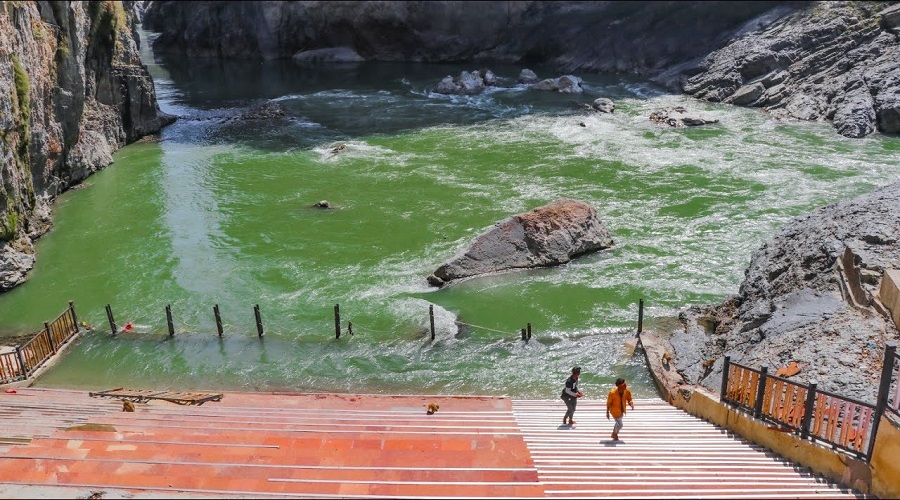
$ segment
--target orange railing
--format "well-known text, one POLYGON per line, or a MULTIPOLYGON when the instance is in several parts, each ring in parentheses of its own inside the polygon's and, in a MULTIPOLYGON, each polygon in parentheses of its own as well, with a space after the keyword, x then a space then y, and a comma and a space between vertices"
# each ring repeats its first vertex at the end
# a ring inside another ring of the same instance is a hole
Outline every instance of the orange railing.
MULTIPOLYGON (((730 362, 730 356, 725 357, 721 397, 722 402, 749 412, 756 418, 775 424, 804 438, 830 444, 833 449, 840 449, 866 459, 870 457, 878 420, 881 414, 876 405, 816 389, 816 382, 805 385, 790 381, 785 378, 769 375, 765 366, 756 369, 730 362)), ((889 345, 888 351, 893 357, 893 351, 889 345)))
POLYGON ((21 346, 16 347, 16 351, 0 354, 0 384, 23 380, 25 380, 30 376, 77 333, 79 329, 73 303, 70 300, 68 308, 53 321, 45 324, 44 328, 21 346))

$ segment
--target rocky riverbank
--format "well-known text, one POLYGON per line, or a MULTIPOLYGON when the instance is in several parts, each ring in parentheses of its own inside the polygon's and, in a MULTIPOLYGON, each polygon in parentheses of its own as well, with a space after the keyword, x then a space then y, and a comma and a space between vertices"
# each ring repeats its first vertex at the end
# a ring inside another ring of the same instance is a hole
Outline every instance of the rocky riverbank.
POLYGON ((139 57, 133 16, 122 2, 39 2, 0 2, 0 53, 8 55, 0 58, 0 87, 9 91, 0 93, 0 165, 3 181, 0 193, 0 292, 23 282, 34 263, 33 241, 51 228, 50 206, 56 196, 112 162, 112 153, 122 146, 159 130, 170 119, 159 112, 152 80, 139 57))
POLYGON ((153 44, 156 52, 175 52, 204 57, 310 59, 304 55, 339 50, 352 54, 355 60, 388 61, 508 63, 526 66, 549 65, 561 74, 593 72, 634 74, 651 78, 667 88, 706 100, 765 109, 780 118, 833 121, 837 132, 849 137, 861 137, 876 132, 900 134, 900 4, 884 2, 482 2, 475 17, 466 2, 197 2, 153 1, 145 12, 145 26, 162 32, 153 44))
POLYGON ((819 388, 874 403, 886 341, 900 341, 900 333, 878 296, 886 270, 900 268, 900 182, 895 182, 867 195, 821 208, 792 222, 754 253, 738 293, 720 304, 686 309, 680 315, 680 325, 670 335, 672 362, 688 384, 704 386, 717 393, 720 383, 724 355, 731 355, 732 361, 754 367, 767 365, 772 372, 795 362, 801 371, 791 378, 804 383, 817 379, 819 388))

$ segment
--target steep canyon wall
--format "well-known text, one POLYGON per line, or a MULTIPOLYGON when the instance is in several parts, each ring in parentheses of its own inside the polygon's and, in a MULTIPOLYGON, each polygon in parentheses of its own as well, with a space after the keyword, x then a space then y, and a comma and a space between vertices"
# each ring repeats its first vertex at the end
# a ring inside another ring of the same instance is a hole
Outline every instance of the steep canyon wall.
POLYGON ((137 41, 133 33, 134 20, 124 2, 0 1, 0 170, 0 292, 23 282, 34 261, 34 240, 50 229, 50 206, 56 196, 112 162, 112 153, 124 145, 158 130, 170 119, 159 112, 152 81, 138 54, 137 41))

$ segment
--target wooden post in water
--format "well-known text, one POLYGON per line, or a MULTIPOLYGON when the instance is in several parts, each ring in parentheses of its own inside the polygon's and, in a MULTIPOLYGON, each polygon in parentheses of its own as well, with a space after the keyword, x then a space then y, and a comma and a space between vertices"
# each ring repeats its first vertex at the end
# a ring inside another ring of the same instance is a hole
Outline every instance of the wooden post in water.
POLYGON ((348 321, 348 334, 352 336, 353 335, 352 326, 352 321, 348 321))
POLYGON ((639 313, 637 333, 638 337, 642 332, 642 329, 644 309, 644 300, 640 298, 639 303, 639 313))
POLYGON ((260 308, 257 303, 254 308, 255 317, 258 334, 259 338, 262 338, 264 335, 263 327, 261 317, 260 308))
POLYGON ((171 305, 167 304, 165 309, 167 318, 167 324, 170 337, 174 337, 175 332, 173 322, 171 310, 171 305))
POLYGON ((217 328, 218 336, 221 337, 223 336, 223 328, 218 304, 215 304, 213 309, 217 328))
POLYGON ((106 311, 109 323, 111 329, 111 333, 114 337, 117 333, 117 326, 114 320, 113 314, 111 308, 111 307, 108 303, 106 306, 106 311))
POLYGON ((336 339, 339 339, 341 334, 340 315, 339 304, 335 304, 334 308, 335 328, 336 339))
POLYGON ((632 357, 636 348, 640 342, 640 336, 642 332, 644 302, 643 299, 639 299, 639 313, 637 331, 635 335, 628 338, 625 343, 625 351, 626 357, 632 357))
POLYGON ((434 317, 433 304, 430 304, 429 307, 430 330, 431 335, 431 339, 434 340, 436 335, 435 330, 435 324, 434 317))
POLYGON ((68 300, 69 306, 69 308, 71 312, 72 322, 73 320, 75 331, 76 333, 80 331, 80 329, 76 313, 74 308, 74 304, 72 300, 68 300))
POLYGON ((527 322, 527 336, 526 341, 531 339, 532 335, 532 329, 530 321, 528 324, 527 322))
POLYGON ((527 342, 527 333, 526 328, 522 328, 520 331, 521 337, 522 340, 527 342))
POLYGON ((47 332, 48 337, 53 354, 57 354, 57 347, 53 338, 50 325, 49 322, 44 322, 44 327, 47 332))

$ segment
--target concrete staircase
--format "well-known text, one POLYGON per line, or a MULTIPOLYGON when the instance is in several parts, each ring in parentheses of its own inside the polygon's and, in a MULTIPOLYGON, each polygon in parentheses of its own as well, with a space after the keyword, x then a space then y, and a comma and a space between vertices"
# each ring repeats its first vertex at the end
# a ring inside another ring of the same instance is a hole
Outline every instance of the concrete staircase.
POLYGON ((31 441, 0 450, 0 498, 79 497, 102 491, 104 498, 201 497, 428 498, 624 497, 791 498, 855 496, 659 400, 638 400, 635 412, 629 412, 619 443, 610 441, 611 423, 604 419, 602 401, 580 401, 574 428, 560 425, 564 407, 562 401, 515 401, 500 397, 367 396, 226 393, 223 401, 193 407, 156 401, 137 405, 136 413, 121 412, 121 401, 90 398, 86 392, 19 388, 17 395, 0 394, 0 442, 31 441), (424 414, 427 403, 438 403, 441 409, 434 415, 424 414))
POLYGON ((605 419, 605 401, 580 401, 571 427, 561 425, 563 411, 561 403, 542 401, 513 401, 513 412, 527 444, 547 497, 726 498, 827 498, 854 496, 853 492, 838 487, 812 474, 809 470, 792 464, 728 431, 692 416, 658 399, 635 400, 636 409, 627 411, 618 442, 611 439, 613 422, 605 419))

